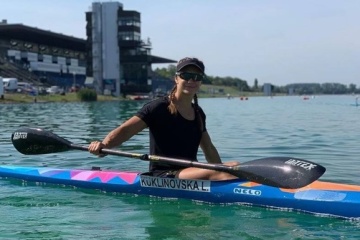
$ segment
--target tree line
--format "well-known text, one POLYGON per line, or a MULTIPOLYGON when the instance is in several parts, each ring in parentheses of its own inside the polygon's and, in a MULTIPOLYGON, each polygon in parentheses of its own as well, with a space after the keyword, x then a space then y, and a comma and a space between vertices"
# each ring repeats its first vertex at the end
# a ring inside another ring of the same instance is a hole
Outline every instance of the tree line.
POLYGON ((288 93, 290 88, 291 89, 293 90, 294 94, 304 95, 325 94, 358 94, 360 93, 360 89, 356 88, 356 84, 349 84, 348 86, 343 84, 337 83, 321 83, 323 84, 317 83, 295 83, 293 84, 289 84, 285 86, 280 87, 274 86, 273 91, 275 93, 288 93))
MULTIPOLYGON (((208 84, 216 86, 226 86, 235 87, 243 91, 252 91, 252 88, 248 86, 248 82, 239 78, 229 77, 221 77, 215 76, 215 77, 207 75, 205 79, 203 80, 203 84, 208 84)), ((154 70, 155 74, 165 78, 173 79, 175 75, 176 71, 176 66, 174 65, 170 65, 166 68, 157 68, 154 70)))
MULTIPOLYGON (((339 83, 295 83, 282 86, 271 85, 272 93, 286 94, 291 93, 301 95, 328 94, 359 94, 360 90, 355 84, 351 84, 347 85, 339 83)), ((253 86, 249 86, 246 80, 241 79, 236 77, 232 77, 206 76, 202 84, 208 84, 216 86, 227 86, 236 88, 240 91, 255 92, 263 92, 263 85, 260 85, 258 79, 254 80, 253 86)), ((166 68, 155 68, 154 73, 164 78, 172 79, 176 72, 176 65, 170 65, 166 68)))

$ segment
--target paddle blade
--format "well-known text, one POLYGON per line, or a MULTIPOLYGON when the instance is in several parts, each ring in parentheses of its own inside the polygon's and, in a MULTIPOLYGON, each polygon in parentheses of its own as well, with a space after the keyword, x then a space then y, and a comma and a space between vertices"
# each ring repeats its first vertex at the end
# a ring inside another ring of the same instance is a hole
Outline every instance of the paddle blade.
POLYGON ((20 153, 28 155, 43 154, 61 152, 66 151, 71 149, 71 142, 68 141, 51 132, 40 129, 32 128, 21 128, 13 133, 11 139, 14 146, 20 153))
POLYGON ((322 166, 307 160, 297 158, 285 157, 269 157, 246 162, 235 167, 232 173, 233 174, 241 178, 245 178, 249 180, 267 185, 283 188, 294 189, 300 188, 308 185, 318 179, 325 173, 326 169, 322 166))

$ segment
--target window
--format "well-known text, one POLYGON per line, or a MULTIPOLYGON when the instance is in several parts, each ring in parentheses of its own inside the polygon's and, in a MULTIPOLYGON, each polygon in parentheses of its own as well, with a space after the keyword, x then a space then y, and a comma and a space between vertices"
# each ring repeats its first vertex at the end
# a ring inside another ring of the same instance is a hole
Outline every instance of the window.
POLYGON ((119 38, 120 40, 131 41, 138 41, 142 40, 139 38, 141 38, 140 33, 136 32, 119 32, 119 38))
POLYGON ((140 27, 141 24, 139 19, 131 17, 122 17, 121 19, 120 17, 118 22, 119 26, 133 26, 140 27))

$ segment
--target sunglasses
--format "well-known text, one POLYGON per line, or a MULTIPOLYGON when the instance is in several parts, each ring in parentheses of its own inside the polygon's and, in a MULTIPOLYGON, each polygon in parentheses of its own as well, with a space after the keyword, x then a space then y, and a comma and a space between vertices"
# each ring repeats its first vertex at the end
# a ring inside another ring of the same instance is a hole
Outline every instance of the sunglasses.
POLYGON ((205 79, 205 75, 196 73, 182 72, 177 73, 175 74, 184 80, 187 81, 189 81, 191 79, 194 81, 203 81, 205 79))

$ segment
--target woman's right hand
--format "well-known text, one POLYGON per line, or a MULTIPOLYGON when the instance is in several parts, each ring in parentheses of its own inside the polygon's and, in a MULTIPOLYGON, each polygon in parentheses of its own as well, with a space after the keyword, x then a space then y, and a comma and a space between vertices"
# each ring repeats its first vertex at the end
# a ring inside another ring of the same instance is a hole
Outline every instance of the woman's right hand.
POLYGON ((105 154, 100 153, 101 149, 105 148, 106 147, 102 142, 98 141, 94 141, 92 142, 91 142, 88 148, 89 152, 100 157, 103 157, 107 155, 105 154))

